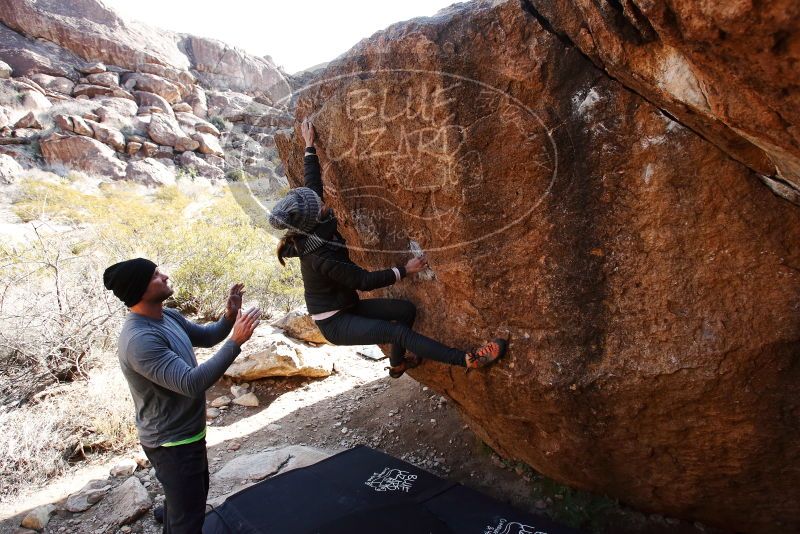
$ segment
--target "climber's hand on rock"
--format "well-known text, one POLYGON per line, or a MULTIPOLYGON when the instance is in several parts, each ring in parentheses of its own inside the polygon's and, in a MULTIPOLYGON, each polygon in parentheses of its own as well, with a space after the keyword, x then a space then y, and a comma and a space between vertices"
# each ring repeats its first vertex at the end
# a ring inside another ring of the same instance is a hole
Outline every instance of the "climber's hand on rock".
POLYGON ((311 119, 305 118, 301 124, 301 132, 306 144, 306 147, 313 147, 315 140, 315 130, 313 125, 310 120, 311 119))
POLYGON ((413 258, 407 262, 405 266, 406 272, 409 275, 417 273, 423 271, 428 268, 428 262, 427 258, 423 255, 423 256, 413 258))

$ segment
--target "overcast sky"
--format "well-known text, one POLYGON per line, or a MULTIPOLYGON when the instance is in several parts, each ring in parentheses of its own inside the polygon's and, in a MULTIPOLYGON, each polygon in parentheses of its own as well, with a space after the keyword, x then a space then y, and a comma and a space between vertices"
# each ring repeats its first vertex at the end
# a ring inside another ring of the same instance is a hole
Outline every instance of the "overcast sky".
POLYGON ((397 1, 375 0, 270 0, 259 2, 240 0, 103 0, 126 19, 139 20, 156 27, 218 39, 259 56, 271 55, 275 62, 290 73, 328 61, 346 51, 361 39, 369 36, 393 23, 419 16, 430 16, 443 7, 453 4, 455 0, 405 0, 397 1))

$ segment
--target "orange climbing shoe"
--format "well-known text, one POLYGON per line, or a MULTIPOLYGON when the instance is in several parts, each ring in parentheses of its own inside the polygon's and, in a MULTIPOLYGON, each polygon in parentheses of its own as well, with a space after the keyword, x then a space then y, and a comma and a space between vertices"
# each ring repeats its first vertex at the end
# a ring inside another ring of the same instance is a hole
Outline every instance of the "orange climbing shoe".
POLYGON ((500 338, 496 338, 491 342, 470 353, 467 353, 465 359, 466 367, 470 369, 486 367, 504 355, 507 348, 507 340, 500 338))

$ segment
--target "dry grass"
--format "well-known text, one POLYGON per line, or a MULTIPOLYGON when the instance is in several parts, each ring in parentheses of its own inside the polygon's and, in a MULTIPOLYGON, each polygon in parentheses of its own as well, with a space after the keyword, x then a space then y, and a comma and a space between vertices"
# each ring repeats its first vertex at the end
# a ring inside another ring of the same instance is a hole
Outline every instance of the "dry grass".
POLYGON ((68 384, 55 384, 39 393, 24 408, 4 411, 0 410, 0 477, 3 481, 0 491, 0 501, 6 501, 14 497, 22 488, 38 486, 68 470, 71 463, 94 453, 124 450, 137 444, 134 417, 134 409, 127 385, 116 363, 116 355, 107 353, 97 353, 92 356, 97 364, 90 372, 89 379, 68 384))

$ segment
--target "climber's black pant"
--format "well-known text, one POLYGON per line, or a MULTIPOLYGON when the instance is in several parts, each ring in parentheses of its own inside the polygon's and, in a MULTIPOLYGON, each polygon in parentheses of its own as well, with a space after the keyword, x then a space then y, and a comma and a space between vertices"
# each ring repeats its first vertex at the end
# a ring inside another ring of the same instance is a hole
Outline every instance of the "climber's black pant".
POLYGON ((206 503, 209 487, 209 473, 205 438, 193 443, 168 447, 149 448, 141 446, 155 470, 156 477, 162 485, 165 494, 163 528, 163 534, 200 534, 205 519, 206 503))
POLYGON ((334 316, 315 322, 327 340, 336 345, 359 345, 391 343, 390 365, 397 365, 403 361, 406 349, 420 357, 454 365, 465 366, 465 352, 454 348, 448 347, 412 330, 416 314, 416 308, 412 302, 396 299, 364 299, 354 306, 341 311, 334 316))

